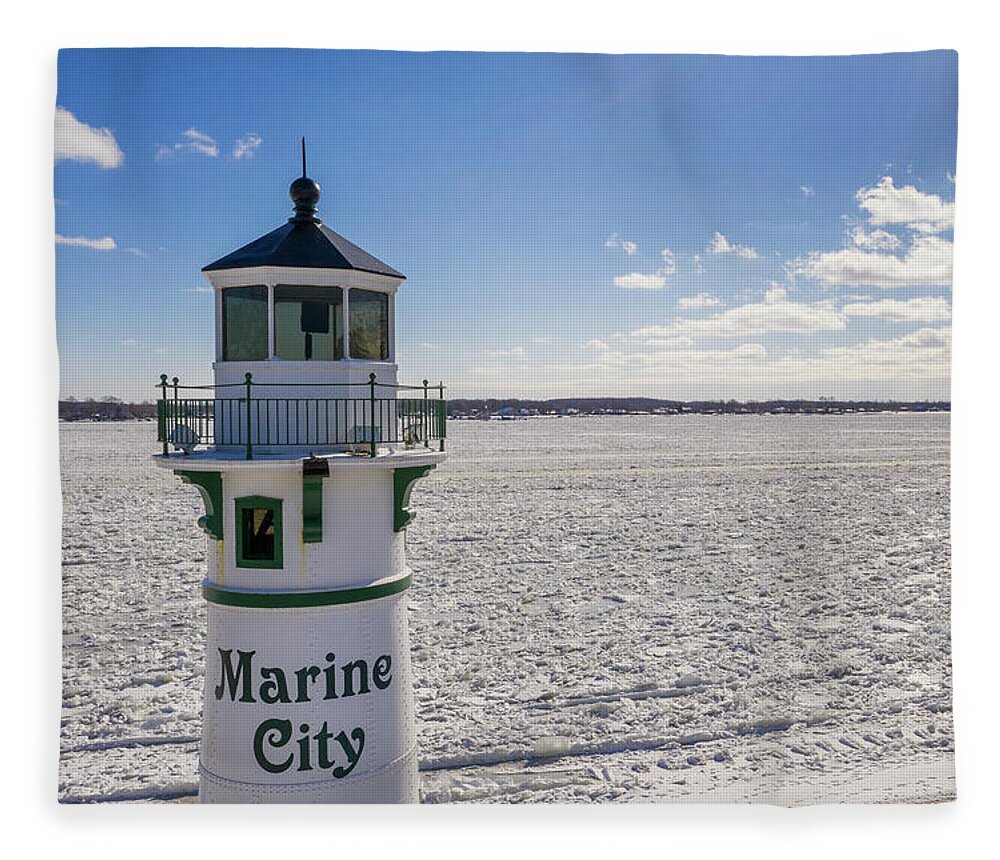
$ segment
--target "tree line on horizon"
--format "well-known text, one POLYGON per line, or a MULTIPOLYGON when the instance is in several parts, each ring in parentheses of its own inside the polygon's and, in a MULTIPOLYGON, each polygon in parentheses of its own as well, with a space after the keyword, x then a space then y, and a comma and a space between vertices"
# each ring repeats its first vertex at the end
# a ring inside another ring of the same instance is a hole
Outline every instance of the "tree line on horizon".
POLYGON ((950 401, 840 400, 828 397, 815 399, 725 400, 669 400, 645 397, 581 397, 539 400, 514 398, 454 399, 448 401, 448 416, 453 417, 516 414, 612 414, 645 413, 686 414, 743 414, 792 413, 829 414, 849 411, 871 411, 875 412, 896 411, 950 411, 950 401))
MULTIPOLYGON (((497 398, 456 398, 448 401, 447 412, 451 418, 494 417, 510 417, 528 415, 575 415, 646 413, 653 414, 780 414, 784 413, 833 414, 848 412, 884 412, 888 411, 935 412, 951 411, 950 401, 930 400, 915 401, 841 400, 825 397, 816 399, 726 400, 671 400, 643 397, 580 397, 545 399, 497 398)), ((129 403, 111 395, 103 398, 67 398, 58 402, 58 418, 65 421, 110 421, 155 419, 157 415, 155 402, 129 403)))
POLYGON ((116 397, 110 396, 98 399, 92 398, 78 399, 72 396, 58 402, 58 416, 60 420, 69 421, 91 420, 98 421, 111 421, 149 419, 157 417, 156 404, 148 401, 140 403, 128 403, 116 397))

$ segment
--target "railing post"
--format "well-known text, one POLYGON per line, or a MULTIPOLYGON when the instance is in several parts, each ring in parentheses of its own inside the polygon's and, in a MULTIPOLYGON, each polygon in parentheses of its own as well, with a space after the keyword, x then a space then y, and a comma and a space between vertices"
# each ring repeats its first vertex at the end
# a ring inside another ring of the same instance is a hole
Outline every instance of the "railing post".
POLYGON ((181 414, 181 408, 179 404, 179 378, 175 375, 172 379, 173 397, 173 420, 175 427, 180 424, 181 414))
POLYGON ((162 453, 164 457, 169 457, 167 422, 167 375, 162 373, 160 377, 161 397, 161 401, 158 410, 158 419, 160 423, 160 435, 163 441, 163 448, 162 453))
POLYGON ((445 449, 446 425, 446 407, 443 396, 443 381, 439 381, 439 399, 438 403, 439 417, 439 431, 440 435, 439 450, 443 452, 445 449))
POLYGON ((428 408, 428 380, 424 378, 423 382, 424 396, 423 419, 423 427, 420 429, 424 438, 424 447, 429 447, 429 440, 430 420, 428 408))
POLYGON ((376 373, 372 372, 369 379, 370 389, 371 417, 372 423, 370 429, 371 434, 370 443, 370 455, 373 459, 377 454, 377 450, 375 434, 375 417, 376 399, 375 395, 376 383, 377 378, 376 373))
POLYGON ((251 396, 252 374, 248 371, 245 375, 246 395, 246 430, 247 434, 246 445, 246 460, 253 460, 251 434, 252 428, 251 405, 251 396))

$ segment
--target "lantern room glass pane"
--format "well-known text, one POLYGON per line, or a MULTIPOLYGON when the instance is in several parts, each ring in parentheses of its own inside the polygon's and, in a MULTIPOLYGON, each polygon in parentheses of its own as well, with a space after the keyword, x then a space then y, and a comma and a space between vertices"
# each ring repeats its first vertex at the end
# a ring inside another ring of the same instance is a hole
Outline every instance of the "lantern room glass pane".
POLYGON ((350 353, 352 358, 379 361, 389 359, 389 333, 388 304, 389 298, 387 294, 368 290, 352 289, 349 293, 350 353))
POLYGON ((223 361, 247 361, 266 360, 268 356, 268 311, 267 288, 263 286, 249 286, 224 289, 222 295, 223 361))
POLYGON ((275 354, 278 358, 292 360, 338 360, 343 358, 343 319, 342 290, 338 287, 319 287, 279 285, 274 288, 275 342, 275 354))

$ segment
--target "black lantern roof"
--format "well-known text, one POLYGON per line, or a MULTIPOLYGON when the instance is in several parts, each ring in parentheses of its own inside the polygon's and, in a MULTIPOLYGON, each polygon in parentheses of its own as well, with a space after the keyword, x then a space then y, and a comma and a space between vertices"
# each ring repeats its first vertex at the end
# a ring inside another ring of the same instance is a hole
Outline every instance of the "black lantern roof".
POLYGON ((265 266, 356 270, 403 279, 405 276, 349 241, 323 224, 316 214, 321 191, 319 184, 305 175, 305 154, 303 141, 303 175, 292 182, 289 190, 294 206, 295 215, 284 225, 204 267, 203 272, 265 266))

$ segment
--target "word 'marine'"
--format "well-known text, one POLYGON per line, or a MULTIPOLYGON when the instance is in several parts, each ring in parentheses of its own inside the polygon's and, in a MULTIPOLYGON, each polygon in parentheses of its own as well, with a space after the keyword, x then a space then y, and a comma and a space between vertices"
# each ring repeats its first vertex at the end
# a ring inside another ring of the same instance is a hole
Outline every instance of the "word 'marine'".
POLYGON ((219 648, 220 664, 220 680, 214 691, 216 699, 221 700, 228 690, 231 702, 255 703, 254 692, 255 688, 260 701, 266 704, 311 702, 315 693, 322 692, 322 699, 327 700, 369 693, 372 685, 379 690, 386 690, 391 684, 392 658, 387 654, 377 657, 369 670, 368 662, 363 659, 356 659, 337 666, 334 653, 326 653, 326 666, 306 665, 289 674, 279 667, 259 667, 259 683, 254 676, 253 661, 257 651, 237 651, 238 658, 234 667, 233 650, 219 648), (312 689, 318 682, 319 690, 312 689), (338 667, 340 682, 338 686, 338 667))

